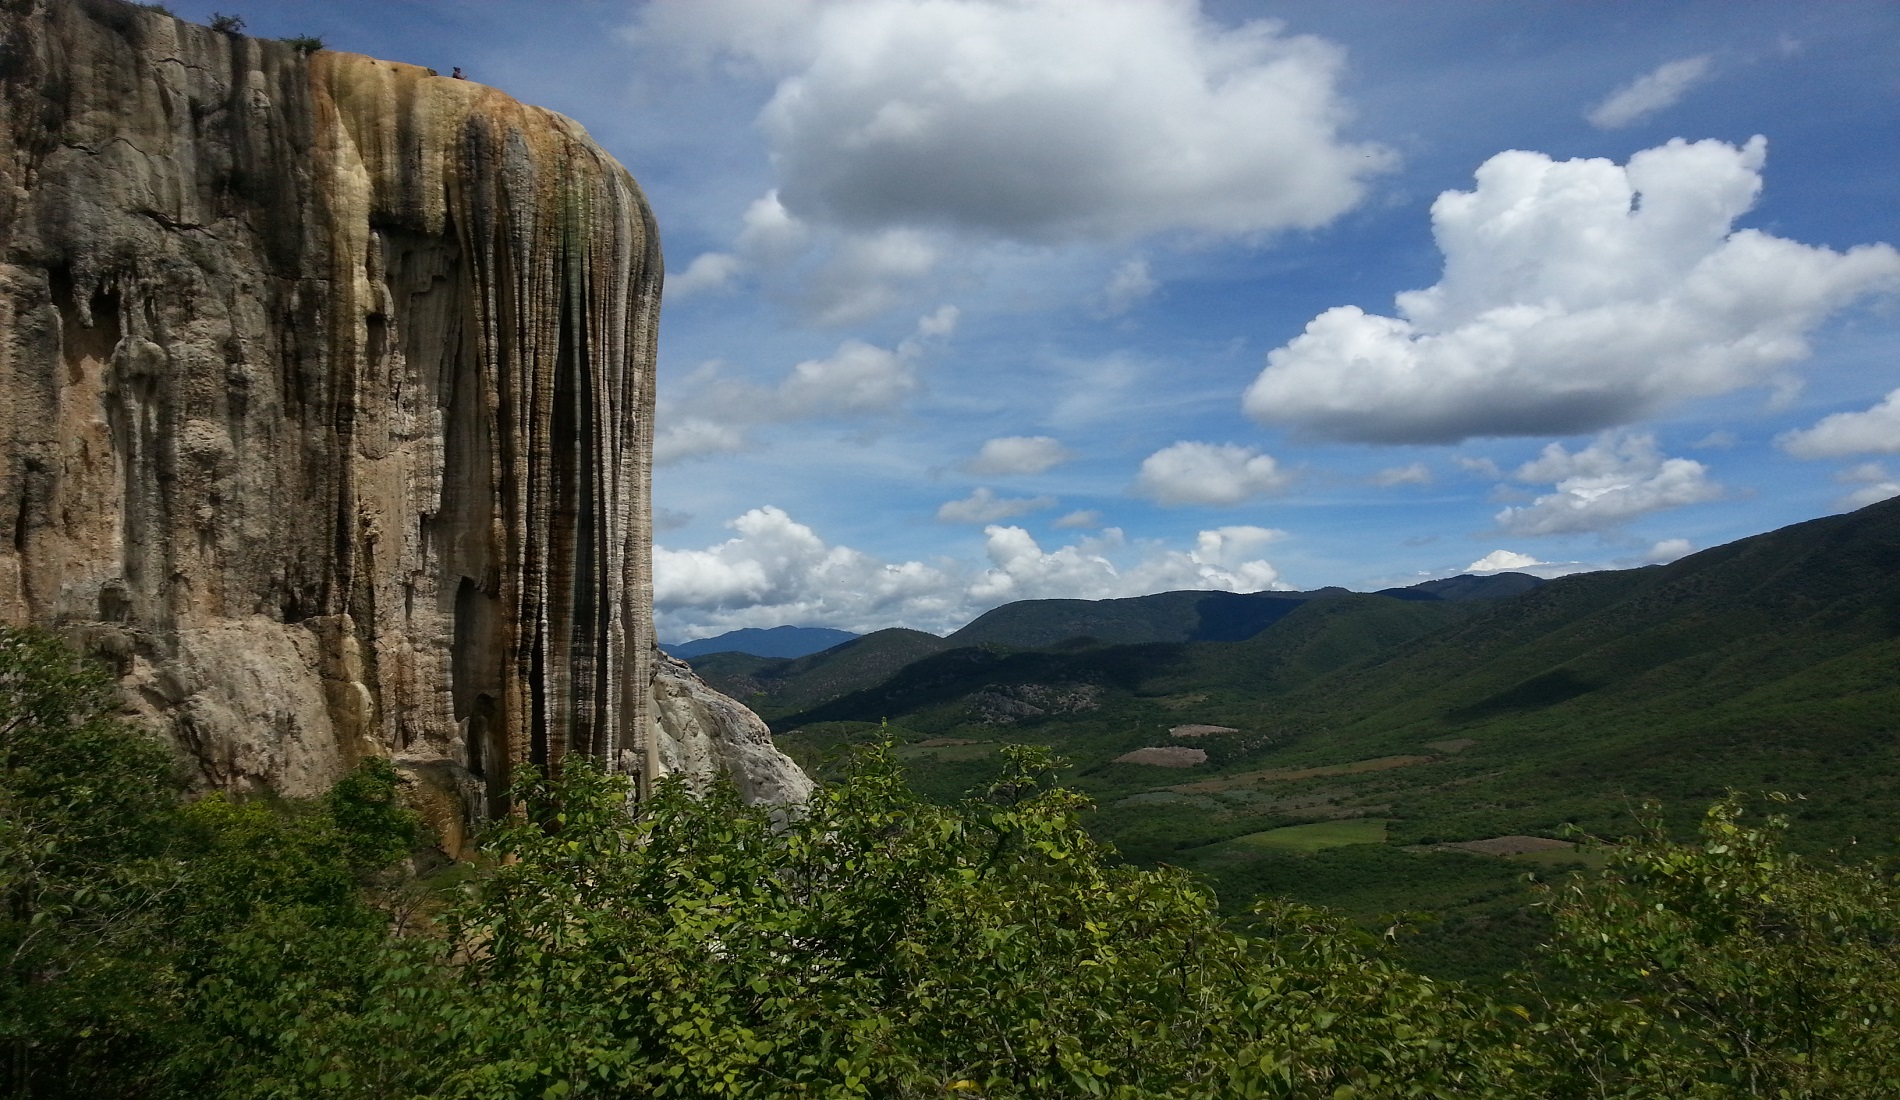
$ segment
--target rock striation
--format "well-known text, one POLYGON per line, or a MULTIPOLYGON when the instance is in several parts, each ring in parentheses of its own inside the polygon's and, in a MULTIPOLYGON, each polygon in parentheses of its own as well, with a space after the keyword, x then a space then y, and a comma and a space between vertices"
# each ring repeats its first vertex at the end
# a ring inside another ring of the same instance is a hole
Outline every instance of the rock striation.
POLYGON ((653 217, 634 179, 571 121, 483 86, 403 64, 220 33, 115 0, 0 0, 0 620, 49 625, 116 661, 134 706, 171 730, 208 787, 311 794, 369 753, 398 759, 439 807, 438 824, 459 837, 459 819, 498 811, 511 768, 585 751, 648 783, 668 769, 730 767, 755 797, 798 798, 809 782, 755 730, 756 719, 659 657, 652 632, 648 491, 661 259, 653 217))

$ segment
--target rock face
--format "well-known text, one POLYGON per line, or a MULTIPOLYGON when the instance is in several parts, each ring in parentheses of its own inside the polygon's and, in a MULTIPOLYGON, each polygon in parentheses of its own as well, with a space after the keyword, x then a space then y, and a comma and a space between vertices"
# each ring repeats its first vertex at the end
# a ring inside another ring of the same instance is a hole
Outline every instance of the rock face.
POLYGON ((634 180, 573 122, 483 86, 400 64, 218 33, 113 0, 0 0, 0 620, 48 624, 117 661, 135 705, 173 730, 209 786, 311 794, 367 753, 394 756, 440 800, 494 813, 511 767, 586 751, 648 782, 669 768, 727 765, 760 797, 798 794, 803 777, 742 719, 743 710, 659 661, 652 634, 648 485, 661 262, 653 218, 634 180))

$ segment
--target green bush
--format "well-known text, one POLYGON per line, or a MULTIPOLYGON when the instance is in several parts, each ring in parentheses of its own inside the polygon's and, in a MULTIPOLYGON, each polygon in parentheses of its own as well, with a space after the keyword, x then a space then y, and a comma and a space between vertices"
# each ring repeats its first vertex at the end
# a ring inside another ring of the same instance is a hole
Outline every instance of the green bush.
MULTIPOLYGON (((1513 1048, 1481 1041, 1497 1016, 1490 1004, 1401 971, 1344 920, 1300 906, 1270 906, 1259 914, 1265 934, 1239 935, 1224 925, 1209 894, 1181 872, 1118 866, 1079 826, 1080 796, 1052 785, 1046 755, 1015 748, 1005 777, 959 807, 934 806, 911 795, 887 749, 875 748, 789 822, 744 804, 724 785, 698 795, 672 781, 646 803, 632 803, 625 782, 573 757, 558 781, 531 775, 518 789, 525 811, 490 838, 495 863, 453 918, 423 981, 427 994, 390 982, 383 993, 410 999, 365 1007, 362 1045, 380 1079, 326 1050, 331 1095, 386 1095, 390 1036, 368 1021, 412 1017, 421 997, 453 1056, 434 1063, 426 1052, 399 1070, 445 1096, 1197 1096, 1219 1094, 1301 1097, 1482 1095, 1502 1079, 1513 1048)), ((282 1051, 281 1065, 316 1064, 318 1052, 282 1051)))
POLYGON ((271 1004, 283 1004, 286 1017, 314 1017, 384 964, 387 919, 363 889, 375 870, 406 854, 418 835, 415 818, 395 801, 395 775, 385 760, 367 761, 323 799, 304 805, 235 800, 221 795, 182 802, 171 750, 158 739, 116 719, 118 691, 108 676, 41 632, 0 629, 0 1052, 0 1092, 38 1096, 167 1096, 215 1088, 252 1057, 271 1004))
POLYGON ((1740 798, 1732 796, 1709 808, 1697 843, 1671 842, 1657 807, 1649 806, 1640 837, 1611 849, 1605 871, 1544 893, 1556 930, 1547 976, 1570 995, 1548 998, 1537 1031, 1553 1096, 1641 1095, 1799 1098, 1900 1096, 1900 892, 1890 871, 1866 863, 1813 862, 1784 849, 1785 816, 1748 824, 1740 798))

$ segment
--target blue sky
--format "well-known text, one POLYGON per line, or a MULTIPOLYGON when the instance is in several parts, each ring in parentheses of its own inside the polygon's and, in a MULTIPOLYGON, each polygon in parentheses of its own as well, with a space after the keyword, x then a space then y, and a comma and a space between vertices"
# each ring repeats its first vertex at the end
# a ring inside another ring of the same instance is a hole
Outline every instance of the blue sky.
POLYGON ((1492 565, 1555 573, 1653 562, 1900 493, 1900 236, 1900 6, 1886 3, 1195 3, 1165 0, 680 0, 676 3, 222 0, 259 35, 319 34, 330 45, 466 74, 577 119, 640 179, 660 220, 669 272, 661 338, 656 605, 662 637, 681 640, 748 625, 949 628, 1012 598, 1125 596, 1173 588, 1380 587, 1492 565))

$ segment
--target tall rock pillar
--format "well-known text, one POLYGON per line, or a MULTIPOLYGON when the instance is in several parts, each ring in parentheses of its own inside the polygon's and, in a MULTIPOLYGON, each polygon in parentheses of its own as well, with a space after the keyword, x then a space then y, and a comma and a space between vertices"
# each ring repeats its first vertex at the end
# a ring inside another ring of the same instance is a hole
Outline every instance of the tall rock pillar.
POLYGON ((116 661, 134 704, 173 733, 207 786, 313 794, 367 753, 395 757, 443 800, 493 812, 512 768, 586 751, 649 781, 695 736, 746 743, 715 762, 773 772, 760 789, 803 791, 803 778, 744 722, 719 731, 672 729, 654 696, 682 697, 678 670, 659 677, 652 634, 649 480, 661 259, 652 215, 633 178, 571 121, 473 82, 441 78, 417 67, 215 32, 114 0, 0 0, 0 620, 47 624, 116 661))

